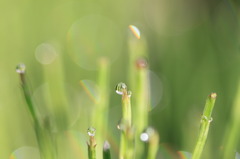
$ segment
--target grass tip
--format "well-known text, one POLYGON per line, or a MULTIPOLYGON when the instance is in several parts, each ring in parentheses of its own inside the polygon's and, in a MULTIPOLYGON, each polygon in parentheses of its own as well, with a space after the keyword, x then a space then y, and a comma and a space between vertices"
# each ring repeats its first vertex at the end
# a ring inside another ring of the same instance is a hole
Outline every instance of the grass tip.
POLYGON ((214 99, 217 97, 217 94, 215 93, 211 93, 210 96, 213 100, 214 99))
POLYGON ((107 140, 104 142, 103 149, 105 151, 106 151, 110 149, 110 145, 108 141, 107 140))

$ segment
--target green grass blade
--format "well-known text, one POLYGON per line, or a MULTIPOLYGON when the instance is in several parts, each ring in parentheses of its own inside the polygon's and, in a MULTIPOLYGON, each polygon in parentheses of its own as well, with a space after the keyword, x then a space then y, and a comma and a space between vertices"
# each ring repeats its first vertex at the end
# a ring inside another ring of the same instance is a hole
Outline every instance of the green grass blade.
POLYGON ((91 127, 90 127, 87 132, 90 138, 89 137, 88 148, 88 158, 91 159, 96 159, 96 147, 97 143, 96 145, 95 134, 95 130, 96 132, 95 128, 91 127))
POLYGON ((105 141, 103 147, 103 159, 111 159, 110 149, 110 145, 108 141, 105 141))
POLYGON ((240 82, 238 88, 237 92, 233 106, 230 122, 228 126, 229 126, 226 132, 223 144, 224 146, 223 159, 227 159, 234 158, 236 151, 234 150, 236 150, 239 139, 240 122, 240 118, 239 114, 240 110, 240 82))
POLYGON ((209 95, 206 101, 206 102, 203 114, 201 121, 199 136, 193 154, 192 159, 200 159, 203 149, 204 148, 208 133, 209 129, 210 123, 212 120, 211 113, 212 115, 212 110, 213 110, 216 98, 216 93, 211 93, 213 94, 209 95))

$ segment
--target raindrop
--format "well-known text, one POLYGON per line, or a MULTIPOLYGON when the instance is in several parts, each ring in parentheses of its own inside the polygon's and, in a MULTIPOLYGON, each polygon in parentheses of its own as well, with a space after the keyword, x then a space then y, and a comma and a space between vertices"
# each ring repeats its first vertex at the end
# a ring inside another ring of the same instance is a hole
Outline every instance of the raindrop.
POLYGON ((118 123, 117 128, 120 130, 125 130, 126 128, 126 121, 125 121, 122 119, 120 119, 118 123))
POLYGON ((117 84, 116 89, 115 89, 117 94, 122 95, 123 95, 123 92, 127 90, 127 85, 125 83, 119 82, 121 83, 117 84))
POLYGON ((155 132, 155 131, 152 127, 148 127, 143 133, 141 133, 140 137, 141 141, 146 142, 148 142, 151 137, 155 132))
POLYGON ((144 132, 144 134, 143 132, 140 136, 141 141, 146 142, 149 140, 149 135, 148 134, 144 132))
POLYGON ((129 25, 129 28, 132 32, 137 38, 138 39, 140 39, 140 33, 139 29, 135 26, 133 25, 129 25))
POLYGON ((88 135, 91 136, 95 136, 96 129, 92 127, 89 127, 87 131, 88 135))
POLYGON ((24 74, 26 69, 26 68, 25 64, 21 63, 17 65, 16 68, 16 72, 20 74, 24 74))
POLYGON ((128 91, 127 94, 129 98, 131 97, 132 93, 131 91, 128 91))

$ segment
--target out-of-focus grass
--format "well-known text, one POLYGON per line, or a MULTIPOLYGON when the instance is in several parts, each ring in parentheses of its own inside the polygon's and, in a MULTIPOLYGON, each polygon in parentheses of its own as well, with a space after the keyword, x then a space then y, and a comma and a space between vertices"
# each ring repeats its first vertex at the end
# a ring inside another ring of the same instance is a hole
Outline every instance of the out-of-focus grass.
MULTIPOLYGON (((35 57, 36 48, 43 43, 51 44, 56 42, 59 47, 55 50, 61 54, 63 63, 62 68, 64 75, 63 81, 58 81, 53 71, 50 81, 62 82, 66 90, 67 98, 71 101, 70 106, 74 113, 70 132, 66 132, 67 139, 58 143, 70 148, 71 157, 81 156, 81 152, 75 151, 75 145, 81 146, 77 141, 83 140, 91 119, 87 114, 92 110, 93 102, 79 84, 79 80, 87 79, 96 82, 97 76, 97 70, 88 70, 76 62, 73 55, 74 51, 69 43, 70 27, 84 17, 91 15, 100 15, 112 23, 116 27, 120 35, 118 40, 109 40, 109 42, 119 42, 116 48, 109 47, 108 52, 112 53, 110 65, 111 71, 109 88, 113 88, 110 97, 110 119, 109 123, 111 135, 112 151, 116 153, 116 146, 119 142, 115 128, 120 117, 119 113, 120 105, 114 91, 115 84, 121 81, 127 81, 127 63, 128 59, 127 26, 133 24, 139 27, 146 37, 148 49, 150 69, 160 78, 163 86, 163 96, 160 102, 150 113, 150 124, 156 127, 161 136, 161 152, 166 151, 169 155, 176 150, 191 151, 197 137, 199 117, 201 116, 203 102, 206 94, 213 91, 218 93, 217 106, 213 115, 214 121, 208 137, 206 153, 202 154, 204 158, 219 158, 220 151, 224 149, 222 142, 230 118, 232 106, 237 87, 239 71, 239 3, 232 1, 213 1, 209 2, 184 0, 177 1, 173 0, 115 1, 86 1, 46 1, 48 0, 38 1, 22 0, 24 1, 0 1, 0 44, 0 91, 0 158, 7 158, 16 149, 23 146, 37 146, 35 137, 20 89, 18 77, 14 70, 17 63, 24 62, 28 67, 28 76, 31 80, 31 88, 34 92, 47 81, 45 77, 44 66, 35 57), (83 133, 75 135, 75 131, 83 133), (164 145, 170 145, 166 149, 164 145)), ((86 29, 85 36, 92 34, 84 42, 84 37, 80 37, 79 46, 86 46, 87 49, 80 52, 82 58, 89 53, 107 48, 106 37, 110 37, 109 32, 95 25, 92 32, 86 29), (98 31, 103 32, 98 35, 98 31)), ((63 92, 57 92, 58 88, 51 88, 57 98, 63 92)), ((78 37, 76 37, 74 45, 78 45, 78 37)), ((240 151, 238 145, 235 151, 240 151)), ((68 155, 63 152, 63 158, 68 155)), ((74 35, 78 34, 77 29, 74 35)))

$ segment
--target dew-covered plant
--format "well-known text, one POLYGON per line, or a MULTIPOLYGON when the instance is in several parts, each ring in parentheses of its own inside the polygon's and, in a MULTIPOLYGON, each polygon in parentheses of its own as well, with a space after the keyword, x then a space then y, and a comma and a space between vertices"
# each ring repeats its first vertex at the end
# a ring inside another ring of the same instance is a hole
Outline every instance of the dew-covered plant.
MULTIPOLYGON (((121 118, 117 126, 120 132, 120 143, 117 152, 120 159, 155 159, 158 157, 160 141, 160 136, 157 130, 150 126, 148 121, 150 106, 150 91, 149 74, 146 50, 146 43, 144 38, 140 39, 140 32, 136 27, 131 25, 130 28, 134 36, 129 36, 129 65, 128 69, 129 73, 128 79, 130 84, 128 86, 122 82, 118 83, 115 88, 116 93, 121 96, 121 118), (132 95, 134 98, 132 101, 132 95)), ((111 159, 111 148, 107 132, 108 128, 109 96, 109 85, 110 71, 108 59, 106 57, 99 59, 99 66, 98 81, 100 100, 95 102, 91 116, 89 127, 87 130, 88 140, 86 145, 88 150, 87 154, 89 159, 111 159)), ((19 64, 16 69, 16 71, 19 75, 23 93, 32 122, 40 154, 42 159, 57 159, 62 157, 58 155, 58 146, 56 139, 59 135, 52 130, 50 118, 42 118, 37 106, 33 103, 32 94, 26 79, 26 68, 24 64, 19 64)), ((194 150, 192 155, 192 159, 200 159, 201 155, 204 150, 204 148, 212 118, 211 116, 215 102, 216 97, 216 93, 213 93, 208 96, 201 120, 199 136, 194 150)), ((65 123, 63 127, 68 130, 67 121, 65 123)), ((65 105, 67 102, 65 99, 64 101, 65 105)), ((58 119, 66 119, 60 117, 58 119)), ((46 74, 50 75, 51 73, 46 74)))

